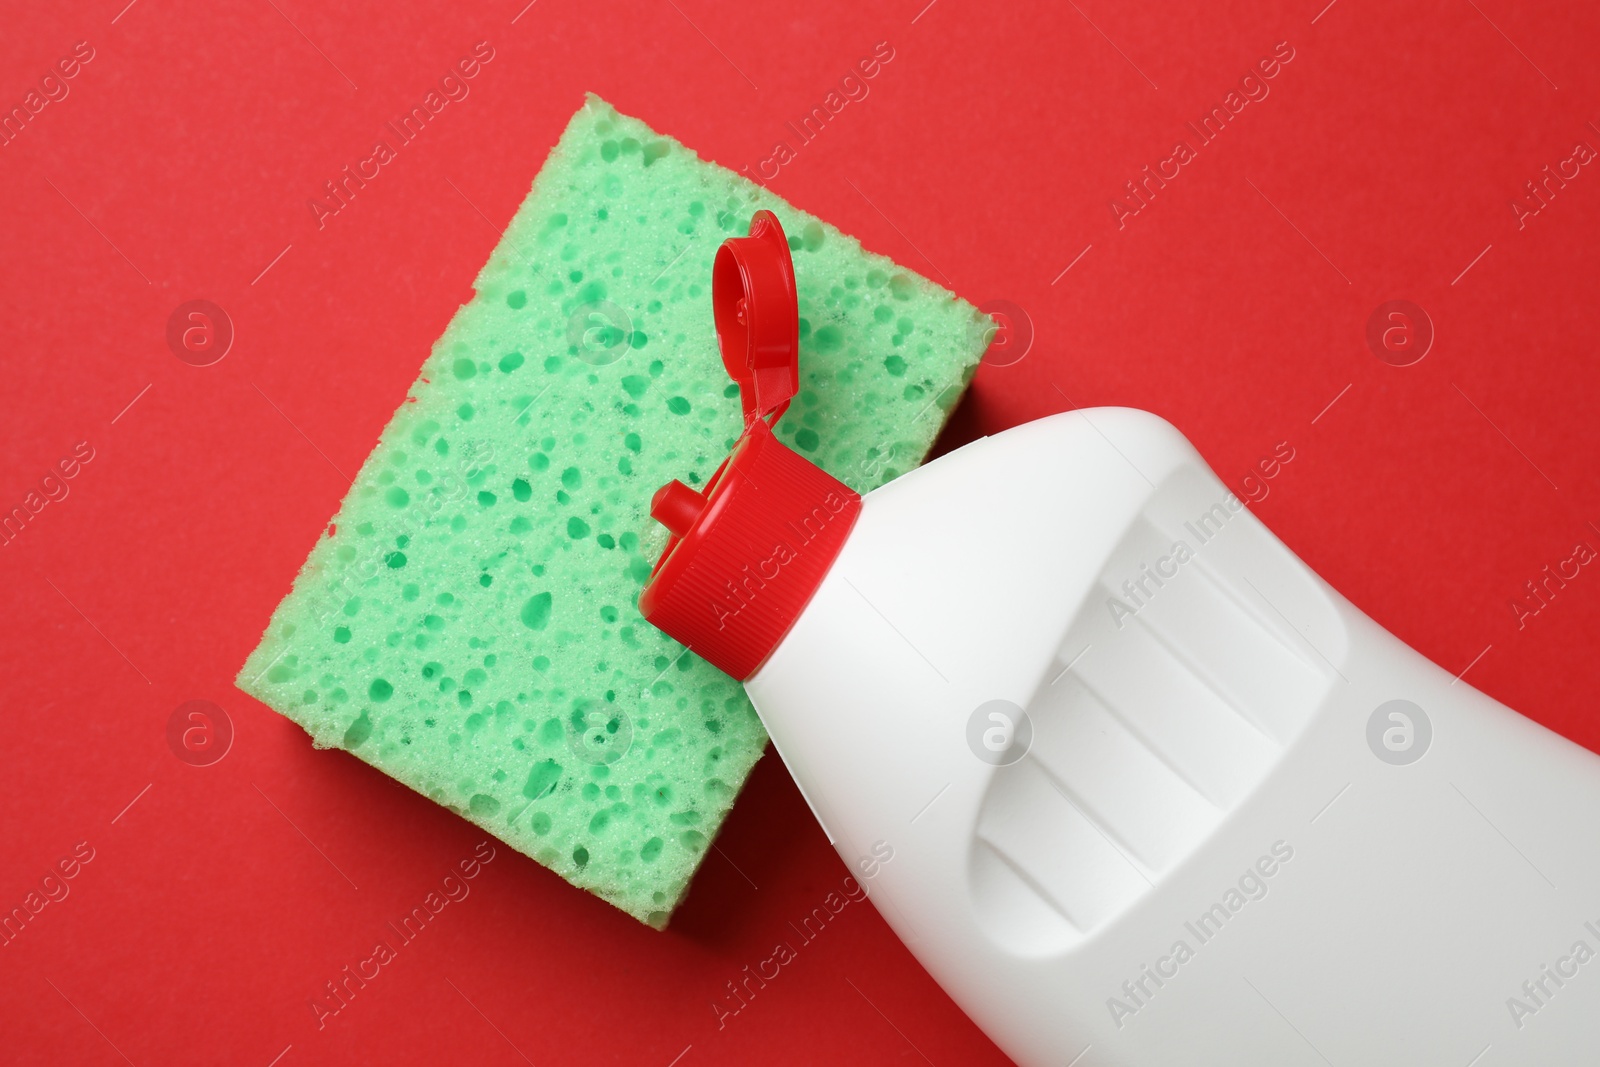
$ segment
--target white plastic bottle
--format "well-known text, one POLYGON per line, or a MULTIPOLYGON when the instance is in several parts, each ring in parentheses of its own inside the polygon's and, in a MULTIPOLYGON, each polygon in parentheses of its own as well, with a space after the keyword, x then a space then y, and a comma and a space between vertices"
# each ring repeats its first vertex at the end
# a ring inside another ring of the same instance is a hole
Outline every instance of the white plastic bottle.
MULTIPOLYGON (((1018 1063, 1080 1067, 1593 1066, 1600 1049, 1600 758, 1516 714, 1414 653, 1323 582, 1262 525, 1167 422, 1131 409, 1093 409, 1052 416, 970 444, 860 498, 773 439, 764 419, 787 401, 781 386, 747 404, 748 433, 703 495, 677 485, 658 494, 654 512, 676 532, 640 605, 648 617, 738 677, 829 837, 891 926, 959 1005, 1018 1063)), ((781 314, 751 300, 719 327, 730 367, 750 395, 764 375, 737 367, 781 314)), ((764 293, 762 250, 734 241, 718 262, 719 288, 764 293)))

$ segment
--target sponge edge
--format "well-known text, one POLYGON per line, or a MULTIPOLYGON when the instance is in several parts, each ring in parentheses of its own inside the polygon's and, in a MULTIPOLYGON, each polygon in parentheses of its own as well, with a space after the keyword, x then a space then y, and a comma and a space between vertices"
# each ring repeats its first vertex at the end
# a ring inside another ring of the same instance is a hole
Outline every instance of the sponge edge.
POLYGON ((781 439, 857 490, 866 492, 919 463, 972 374, 994 327, 969 304, 863 248, 853 239, 590 96, 564 133, 476 282, 476 297, 458 311, 238 676, 238 686, 305 728, 318 747, 342 747, 651 926, 664 927, 767 739, 740 685, 641 620, 635 602, 666 537, 647 516, 653 489, 674 477, 703 485, 740 432, 740 403, 717 354, 709 297, 710 264, 723 238, 744 233, 755 210, 774 209, 789 232, 801 302, 801 391, 777 429, 781 439))

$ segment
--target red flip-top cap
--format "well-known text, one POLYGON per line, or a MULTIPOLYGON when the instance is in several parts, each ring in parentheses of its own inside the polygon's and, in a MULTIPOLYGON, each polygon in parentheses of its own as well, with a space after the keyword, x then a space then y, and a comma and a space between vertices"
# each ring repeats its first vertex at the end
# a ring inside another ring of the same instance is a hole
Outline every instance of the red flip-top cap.
POLYGON ((700 492, 676 480, 659 488, 650 511, 672 534, 641 595, 638 608, 646 619, 728 674, 742 680, 754 673, 791 628, 836 558, 860 510, 860 495, 778 441, 771 429, 798 390, 798 307, 793 267, 787 240, 775 215, 761 210, 752 219, 748 237, 727 239, 719 249, 713 265, 712 294, 718 341, 726 369, 740 388, 745 427, 732 452, 700 492))

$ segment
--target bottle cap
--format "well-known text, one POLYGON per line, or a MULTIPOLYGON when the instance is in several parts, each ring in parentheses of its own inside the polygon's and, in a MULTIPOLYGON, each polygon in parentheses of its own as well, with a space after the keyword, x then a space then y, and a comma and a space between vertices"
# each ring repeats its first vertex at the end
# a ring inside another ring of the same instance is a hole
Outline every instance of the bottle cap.
POLYGON ((654 494, 650 513, 672 533, 639 598, 641 615, 717 667, 741 681, 754 673, 788 632, 831 567, 860 511, 860 495, 781 443, 771 430, 798 390, 798 302, 788 242, 775 215, 762 210, 753 217, 747 237, 727 239, 716 253, 712 274, 712 301, 718 341, 725 367, 739 387, 745 427, 731 453, 700 492, 674 479, 654 494))

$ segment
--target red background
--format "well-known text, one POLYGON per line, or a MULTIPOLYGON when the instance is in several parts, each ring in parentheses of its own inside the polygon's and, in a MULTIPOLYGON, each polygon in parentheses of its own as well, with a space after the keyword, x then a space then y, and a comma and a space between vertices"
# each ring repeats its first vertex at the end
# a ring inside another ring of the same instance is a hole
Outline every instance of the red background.
POLYGON ((1134 404, 1175 421, 1231 484, 1282 440, 1296 450, 1256 512, 1317 570, 1402 639, 1496 697, 1593 749, 1600 580, 1586 569, 1521 628, 1509 602, 1582 539, 1599 548, 1595 266, 1600 174, 1588 166, 1521 227, 1509 202, 1582 139, 1600 147, 1600 37, 1594 5, 1358 0, 1147 5, 830 0, 782 4, 524 2, 318 5, 299 0, 102 0, 89 6, 8 3, 0 43, 0 104, 9 110, 80 39, 97 55, 0 155, 0 506, 9 511, 81 440, 96 456, 0 555, 5 734, 0 763, 0 908, 11 909, 81 840, 97 855, 0 955, 0 1059, 25 1063, 488 1063, 1003 1062, 868 907, 853 905, 721 1031, 709 1004, 845 876, 779 761, 763 758, 668 933, 656 933, 505 848, 427 933, 320 1030, 307 1001, 473 849, 480 832, 343 753, 314 752, 301 730, 235 690, 230 682, 347 485, 428 351, 457 307, 564 124, 589 89, 722 164, 751 167, 880 40, 896 58, 771 184, 783 195, 977 303, 1006 298, 1025 309, 1036 335, 1025 359, 981 371, 941 447, 1075 405, 1134 404), (480 39, 497 53, 458 102, 320 232, 305 202, 480 39), (1108 202, 1283 40, 1296 55, 1218 139, 1120 230, 1108 202), (172 310, 194 297, 218 302, 238 332, 226 359, 201 369, 175 359, 163 336, 172 310), (1403 369, 1379 361, 1363 339, 1369 315, 1391 298, 1419 303, 1437 331, 1427 358, 1403 369), (168 716, 190 698, 218 702, 238 734, 225 760, 193 768, 168 749, 168 716))

